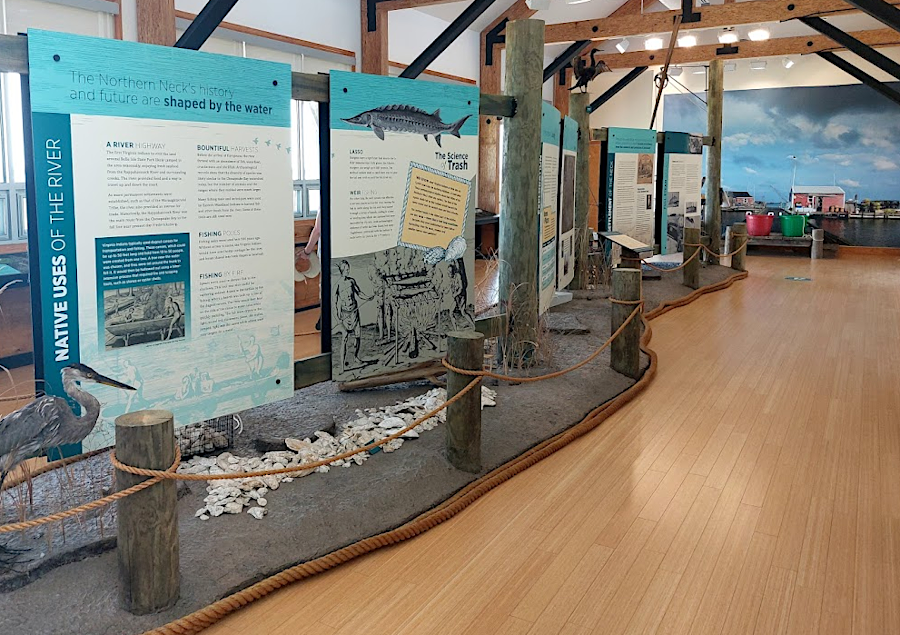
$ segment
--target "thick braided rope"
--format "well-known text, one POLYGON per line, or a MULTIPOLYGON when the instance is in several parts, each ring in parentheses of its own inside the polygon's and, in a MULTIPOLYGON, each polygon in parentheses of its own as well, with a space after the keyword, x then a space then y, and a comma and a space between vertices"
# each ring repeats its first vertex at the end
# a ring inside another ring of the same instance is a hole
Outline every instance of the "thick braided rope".
POLYGON ((7 402, 20 401, 28 399, 33 399, 37 396, 34 394, 28 394, 26 395, 22 395, 8 396, 0 397, 0 402, 7 402))
MULTIPOLYGON (((123 490, 110 495, 70 509, 39 518, 0 526, 0 534, 9 533, 29 529, 49 523, 63 520, 85 512, 100 508, 150 487, 163 480, 159 477, 154 477, 123 490)), ((176 446, 175 451, 175 461, 164 473, 174 473, 181 461, 180 451, 176 446)))
POLYGON ((744 241, 740 247, 729 253, 723 254, 718 254, 712 251, 708 246, 701 243, 685 243, 686 246, 690 246, 699 247, 706 251, 711 257, 718 258, 722 258, 735 255, 748 247, 750 238, 749 238, 744 241))
MULTIPOLYGON (((147 632, 142 635, 194 635, 222 619, 231 613, 289 584, 308 578, 384 546, 392 545, 416 536, 453 517, 488 492, 592 430, 634 398, 654 377, 657 371, 658 361, 656 353, 647 347, 653 335, 646 315, 640 316, 646 327, 641 340, 641 347, 650 358, 650 365, 638 382, 615 398, 592 411, 583 421, 536 446, 465 487, 445 502, 398 528, 363 540, 311 561, 294 566, 186 616, 147 632)), ((701 288, 689 295, 686 304, 703 294, 724 288, 747 276, 746 272, 732 276, 723 282, 701 288)), ((665 310, 676 308, 674 303, 665 310)))
POLYGON ((641 313, 643 301, 633 301, 638 305, 627 318, 605 343, 583 360, 568 368, 548 374, 532 377, 522 377, 499 374, 486 370, 473 370, 459 369, 451 365, 446 359, 442 360, 444 367, 458 374, 477 377, 489 377, 499 380, 517 383, 528 383, 542 381, 560 377, 584 366, 595 359, 623 332, 627 325, 641 313))
MULTIPOLYGON (((685 260, 679 265, 675 267, 667 268, 655 266, 654 264, 642 259, 641 264, 658 271, 667 273, 677 271, 687 266, 691 262, 698 257, 701 252, 698 248, 687 260, 685 260)), ((685 243, 685 246, 696 246, 694 245, 685 243)))
POLYGON ((208 474, 181 474, 168 470, 155 470, 135 467, 121 463, 116 457, 114 451, 110 453, 110 460, 115 468, 128 473, 162 479, 198 481, 242 479, 284 474, 292 474, 330 464, 376 448, 400 437, 460 399, 480 383, 482 377, 475 377, 465 388, 436 408, 423 415, 402 429, 382 439, 365 446, 330 457, 301 465, 278 469, 264 470, 252 472, 228 473, 212 475, 208 474))

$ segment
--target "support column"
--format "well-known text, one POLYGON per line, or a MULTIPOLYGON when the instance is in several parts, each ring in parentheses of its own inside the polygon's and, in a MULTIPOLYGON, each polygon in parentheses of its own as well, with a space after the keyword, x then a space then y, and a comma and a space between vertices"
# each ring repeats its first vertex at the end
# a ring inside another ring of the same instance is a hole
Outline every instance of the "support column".
POLYGON ((137 0, 135 5, 137 20, 137 37, 139 42, 173 47, 176 41, 175 12, 174 0, 137 0))
MULTIPOLYGON (((446 455, 449 462, 458 469, 475 474, 481 470, 481 386, 476 386, 457 401, 448 406, 445 430, 446 455)), ((453 366, 462 370, 482 370, 484 361, 484 334, 473 331, 448 332, 448 362, 453 366)), ((474 377, 450 371, 447 374, 447 398, 451 399, 472 381, 474 377)))
MULTIPOLYGON (((172 606, 179 599, 179 550, 176 481, 164 480, 118 502, 118 524, 117 547, 120 601, 122 608, 136 615, 150 614, 172 606)), ((148 469, 168 469, 175 460, 174 420, 171 411, 153 410, 134 412, 119 416, 115 421, 115 450, 117 459, 127 465, 148 469)), ((143 481, 147 478, 116 470, 115 477, 120 491, 143 481)))
MULTIPOLYGON (((500 212, 498 195, 499 183, 499 159, 501 118, 485 115, 482 119, 479 128, 479 161, 478 184, 478 207, 496 214, 500 212)), ((481 60, 480 89, 482 93, 491 94, 500 94, 501 87, 500 50, 496 51, 492 65, 486 65, 486 46, 484 34, 481 36, 481 60)))
POLYGON ((572 84, 573 71, 572 68, 567 68, 562 71, 556 73, 550 81, 553 82, 554 89, 553 98, 553 105, 560 113, 564 117, 569 115, 570 105, 570 93, 569 89, 572 84), (565 73, 565 82, 560 84, 560 72, 565 73))
POLYGON ((701 232, 699 228, 693 227, 686 227, 684 230, 684 241, 683 262, 688 262, 683 269, 683 284, 688 287, 694 289, 699 289, 700 256, 694 257, 695 252, 701 249, 700 244, 701 232))
POLYGON ((375 7, 375 31, 369 31, 369 0, 360 0, 361 10, 361 37, 360 68, 363 73, 382 75, 389 75, 388 44, 388 11, 375 7))
POLYGON ((516 115, 505 122, 503 143, 504 155, 501 208, 504 215, 500 227, 500 303, 508 311, 510 330, 504 342, 505 355, 512 365, 531 362, 537 337, 538 317, 538 260, 539 226, 538 220, 539 174, 544 42, 544 22, 539 20, 520 20, 507 24, 506 94, 515 98, 517 105, 516 115))
POLYGON ((582 290, 587 288, 589 263, 588 256, 589 235, 588 220, 591 184, 590 179, 590 115, 588 111, 590 100, 590 93, 572 92, 569 99, 569 116, 575 120, 578 126, 578 143, 577 147, 574 228, 574 278, 568 289, 582 290))
POLYGON ((705 228, 710 241, 709 248, 717 254, 722 254, 721 241, 721 220, 722 216, 720 192, 721 184, 723 110, 724 63, 721 59, 710 60, 709 73, 709 86, 707 95, 708 109, 708 135, 713 139, 708 152, 706 195, 705 228))
POLYGON ((732 227, 732 233, 731 240, 728 244, 728 251, 732 254, 731 261, 731 268, 738 271, 746 271, 745 260, 747 250, 746 246, 738 252, 738 249, 747 241, 748 235, 746 223, 742 222, 737 222, 732 227))
POLYGON ((812 229, 812 236, 811 259, 820 259, 824 257, 824 229, 812 229))

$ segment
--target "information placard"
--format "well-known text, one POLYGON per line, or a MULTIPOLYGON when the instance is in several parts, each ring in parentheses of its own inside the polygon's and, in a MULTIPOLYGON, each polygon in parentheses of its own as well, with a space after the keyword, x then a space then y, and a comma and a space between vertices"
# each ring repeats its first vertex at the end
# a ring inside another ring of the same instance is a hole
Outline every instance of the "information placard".
POLYGON ((541 314, 547 311, 552 303, 556 286, 558 214, 559 198, 559 168, 561 125, 560 112, 548 103, 542 102, 541 138, 542 146, 540 171, 539 226, 539 270, 538 274, 539 286, 539 310, 541 314))
MULTIPOLYGON (((654 198, 655 194, 656 130, 617 128, 609 128, 605 166, 606 179, 604 196, 606 229, 628 235, 643 243, 653 245, 655 211, 654 198)), ((617 254, 613 254, 613 264, 617 263, 617 254)))
POLYGON ((575 120, 567 116, 563 120, 559 209, 558 263, 557 282, 558 289, 565 289, 574 278, 574 250, 575 232, 574 227, 575 205, 576 170, 578 138, 578 126, 575 120))
POLYGON ((686 133, 666 132, 664 136, 664 156, 660 205, 662 234, 660 238, 660 249, 662 254, 683 252, 684 227, 700 227, 700 201, 703 168, 702 161, 703 140, 701 135, 694 135, 686 133))
POLYGON ((158 407, 173 411, 177 426, 193 423, 292 396, 293 387, 292 188, 290 169, 290 67, 286 65, 113 40, 29 30, 28 42, 35 166, 37 266, 39 272, 42 316, 35 329, 48 394, 64 395, 59 375, 61 367, 80 362, 137 388, 133 393, 100 386, 90 388, 105 406, 98 424, 83 443, 84 451, 114 443, 113 417, 128 411, 158 407))
POLYGON ((476 176, 478 165, 478 88, 332 71, 330 84, 332 181, 332 377, 340 382, 397 371, 444 355, 447 331, 474 329, 474 257, 476 176))

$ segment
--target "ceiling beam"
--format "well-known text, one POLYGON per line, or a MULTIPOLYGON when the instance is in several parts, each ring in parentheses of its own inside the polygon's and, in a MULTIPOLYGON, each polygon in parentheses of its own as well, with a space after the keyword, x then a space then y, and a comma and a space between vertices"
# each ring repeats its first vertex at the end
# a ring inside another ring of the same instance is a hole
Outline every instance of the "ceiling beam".
POLYGON ((412 9, 458 2, 461 0, 379 0, 379 7, 387 11, 406 9, 412 9))
POLYGON ((571 65, 573 58, 579 55, 591 44, 591 40, 583 40, 572 44, 555 59, 544 69, 543 78, 544 83, 554 76, 557 72, 566 67, 571 65))
MULTIPOLYGON (((740 59, 817 53, 823 51, 842 50, 829 37, 818 36, 779 38, 760 42, 746 41, 737 44, 733 54, 718 54, 719 49, 725 48, 718 45, 701 45, 689 48, 675 48, 671 64, 678 65, 707 62, 713 59, 740 59)), ((645 66, 661 66, 664 62, 664 55, 659 51, 640 51, 632 53, 605 55, 598 57, 612 69, 621 69, 645 66)), ((896 46, 900 44, 900 35, 890 29, 880 29, 852 33, 854 37, 866 45, 874 47, 896 46)))
POLYGON ((175 47, 195 50, 199 50, 221 23, 234 6, 238 0, 208 0, 204 7, 185 30, 176 43, 175 47))
MULTIPOLYGON (((704 28, 714 28, 783 21, 813 15, 855 12, 844 0, 754 0, 729 4, 703 6, 696 8, 701 20, 680 25, 681 30, 704 28)), ((623 15, 597 19, 547 25, 545 35, 545 44, 576 41, 587 39, 598 40, 641 35, 671 32, 675 17, 682 14, 681 10, 633 15, 623 15)))
POLYGON ((618 8, 611 13, 608 17, 617 17, 625 15, 640 15, 643 11, 645 1, 647 2, 648 6, 654 4, 656 0, 625 0, 618 8))
POLYGON ((896 104, 900 106, 900 93, 893 89, 883 84, 857 67, 831 52, 819 52, 818 55, 835 66, 871 88, 896 104))
POLYGON ((816 17, 807 17, 800 20, 805 25, 821 33, 845 48, 874 65, 883 71, 894 76, 895 78, 900 79, 900 65, 849 34, 835 27, 823 19, 816 17))
POLYGON ((895 3, 888 3, 881 0, 846 0, 847 3, 857 8, 895 30, 900 31, 900 11, 891 5, 895 3))

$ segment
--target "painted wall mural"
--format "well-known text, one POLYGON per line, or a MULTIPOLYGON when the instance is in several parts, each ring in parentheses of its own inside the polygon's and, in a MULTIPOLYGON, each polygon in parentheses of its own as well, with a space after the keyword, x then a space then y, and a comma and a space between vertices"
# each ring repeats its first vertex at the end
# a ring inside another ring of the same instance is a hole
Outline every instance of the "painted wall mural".
MULTIPOLYGON (((724 96, 723 187, 728 191, 747 191, 757 199, 776 205, 788 199, 794 167, 796 167, 796 185, 843 187, 848 199, 900 200, 900 109, 864 85, 842 86, 798 87, 727 91, 724 96)), ((664 126, 667 131, 702 132, 706 130, 706 110, 693 95, 666 95, 664 105, 664 126)))

